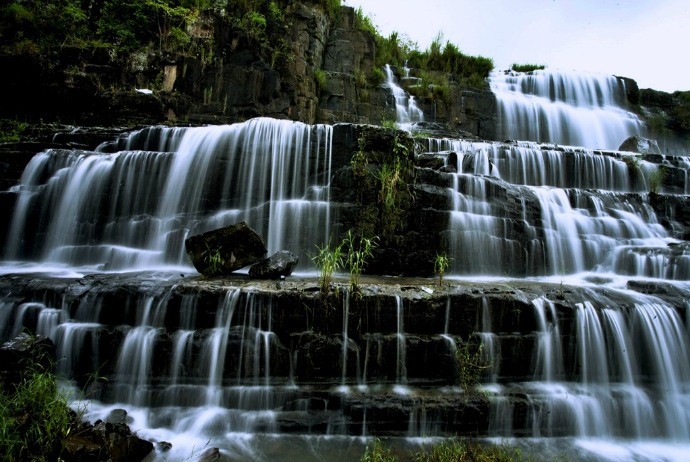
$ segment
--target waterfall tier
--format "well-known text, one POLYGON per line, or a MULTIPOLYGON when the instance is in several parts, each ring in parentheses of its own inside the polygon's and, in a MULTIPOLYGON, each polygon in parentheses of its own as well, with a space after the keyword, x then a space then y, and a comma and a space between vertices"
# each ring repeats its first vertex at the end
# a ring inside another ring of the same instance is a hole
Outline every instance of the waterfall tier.
POLYGON ((625 85, 622 80, 613 76, 573 72, 563 72, 547 70, 537 70, 532 72, 494 71, 489 78, 491 89, 497 98, 498 116, 498 138, 553 143, 603 149, 616 149, 630 136, 643 132, 645 127, 641 119, 627 109, 625 85))

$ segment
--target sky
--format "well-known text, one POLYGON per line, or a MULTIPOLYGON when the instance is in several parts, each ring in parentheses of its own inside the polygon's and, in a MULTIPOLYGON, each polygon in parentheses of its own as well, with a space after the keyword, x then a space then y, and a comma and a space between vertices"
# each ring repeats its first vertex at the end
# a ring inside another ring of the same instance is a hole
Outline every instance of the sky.
POLYGON ((630 77, 637 81, 639 87, 665 91, 690 90, 690 0, 342 0, 345 5, 359 8, 371 18, 381 34, 386 36, 395 31, 411 40, 423 51, 439 33, 466 54, 484 56, 493 59, 496 69, 506 69, 513 63, 543 64, 552 69, 587 71, 630 77))

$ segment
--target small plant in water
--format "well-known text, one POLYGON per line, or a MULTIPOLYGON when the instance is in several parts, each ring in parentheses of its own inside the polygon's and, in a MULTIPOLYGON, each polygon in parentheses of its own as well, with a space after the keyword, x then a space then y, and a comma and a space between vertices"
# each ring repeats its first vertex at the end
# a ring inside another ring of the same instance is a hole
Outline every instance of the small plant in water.
POLYGON ((345 263, 350 275, 350 288, 353 293, 359 293, 359 282, 361 274, 368 261, 373 255, 373 250, 376 249, 378 237, 368 238, 360 237, 358 238, 354 236, 352 230, 349 230, 346 237, 341 245, 345 250, 346 258, 345 263))
POLYGON ((343 263, 343 247, 344 243, 332 248, 330 242, 319 247, 317 245, 317 254, 312 257, 312 260, 316 266, 320 270, 319 283, 322 294, 327 294, 329 293, 333 275, 336 271, 342 267, 343 263))
POLYGON ((376 438, 369 444, 368 444, 365 452, 359 461, 364 462, 396 462, 397 458, 392 455, 391 450, 382 444, 380 440, 376 438))
POLYGON ((441 286, 443 285, 443 278, 449 266, 450 260, 448 256, 444 253, 440 254, 437 254, 435 260, 434 267, 434 271, 438 278, 438 285, 441 286))

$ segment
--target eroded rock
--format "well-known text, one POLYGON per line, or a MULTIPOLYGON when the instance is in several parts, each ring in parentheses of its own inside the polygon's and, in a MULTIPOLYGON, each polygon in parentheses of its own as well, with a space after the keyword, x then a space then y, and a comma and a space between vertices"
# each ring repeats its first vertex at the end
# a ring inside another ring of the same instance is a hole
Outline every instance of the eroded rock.
POLYGON ((644 155, 653 154, 662 154, 656 140, 644 138, 638 135, 634 135, 625 140, 620 146, 618 150, 621 151, 627 151, 639 153, 644 155))
POLYGON ((195 267, 202 274, 208 276, 218 276, 231 273, 236 270, 261 261, 264 257, 267 251, 266 247, 261 237, 244 222, 240 223, 190 237, 185 242, 185 248, 195 267))
POLYGON ((300 259, 292 252, 286 250, 282 250, 275 253, 268 258, 250 267, 249 272, 249 276, 254 279, 277 279, 288 276, 293 272, 300 259))

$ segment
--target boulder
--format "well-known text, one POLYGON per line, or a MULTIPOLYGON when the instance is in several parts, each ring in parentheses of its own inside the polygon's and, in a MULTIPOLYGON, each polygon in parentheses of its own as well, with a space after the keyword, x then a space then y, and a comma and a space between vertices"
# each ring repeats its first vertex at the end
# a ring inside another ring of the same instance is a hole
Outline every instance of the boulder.
POLYGON ((288 276, 292 273, 300 259, 292 252, 286 250, 282 250, 275 253, 269 257, 250 267, 249 272, 249 276, 254 279, 277 279, 288 276))
POLYGON ((625 140, 618 149, 620 151, 627 151, 634 152, 646 155, 651 154, 662 154, 656 140, 649 139, 634 135, 625 140))
POLYGON ((261 237, 244 222, 214 230, 191 237, 185 240, 185 248, 195 267, 202 274, 208 276, 216 276, 225 275, 244 267, 261 261, 265 256, 267 250, 261 237))

